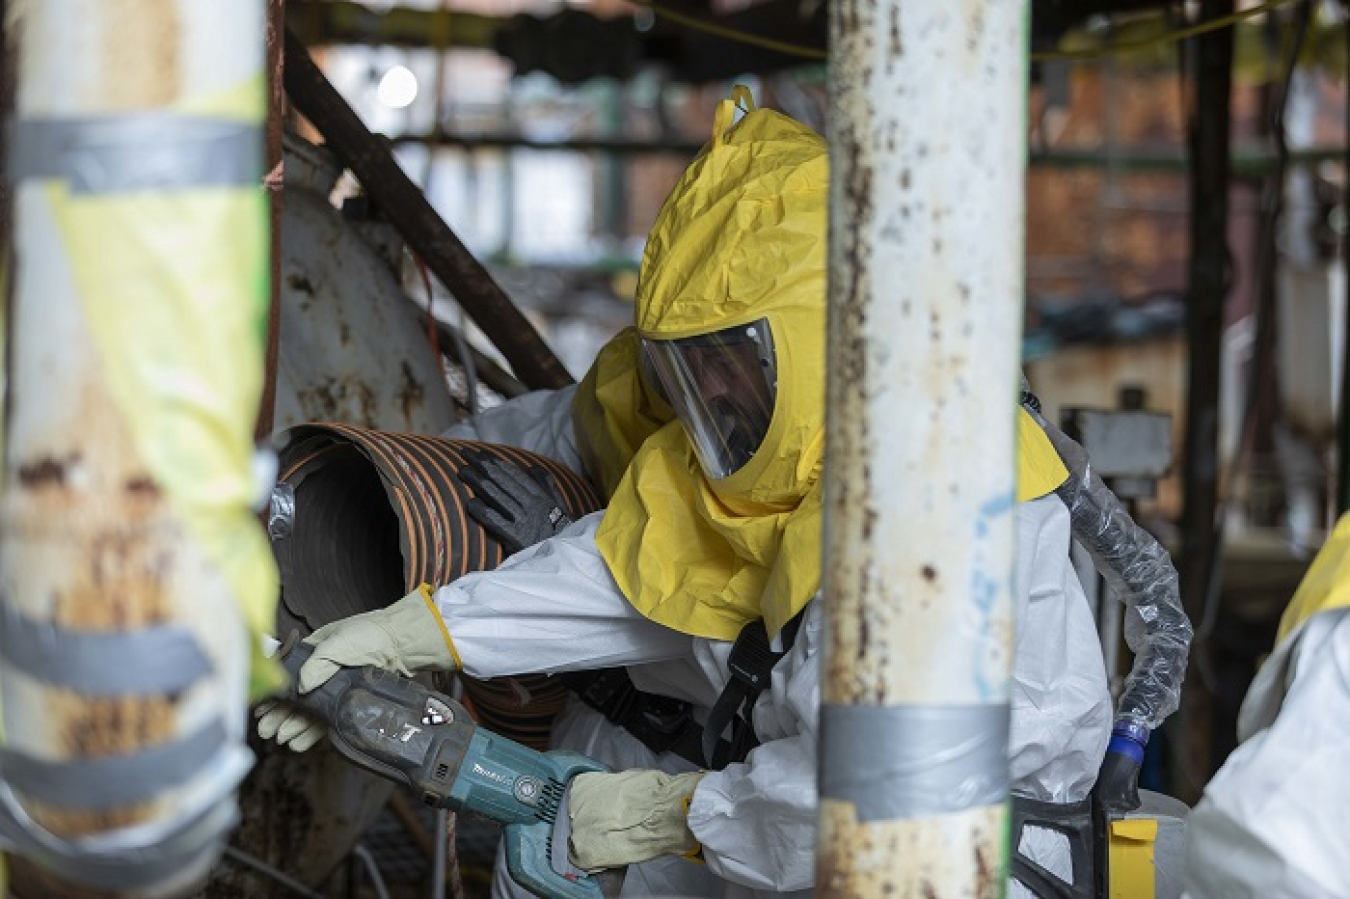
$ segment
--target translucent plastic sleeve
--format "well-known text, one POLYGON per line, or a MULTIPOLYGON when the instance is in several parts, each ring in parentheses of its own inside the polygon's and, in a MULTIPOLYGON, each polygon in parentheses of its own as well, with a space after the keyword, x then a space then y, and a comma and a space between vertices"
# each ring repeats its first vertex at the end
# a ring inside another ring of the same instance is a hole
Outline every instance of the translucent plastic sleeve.
POLYGON ((1181 604, 1178 575, 1169 554, 1154 537, 1135 523, 1118 498, 1094 472, 1085 449, 1047 421, 1029 404, 1028 409, 1045 431, 1071 475, 1056 492, 1069 508, 1075 540, 1088 550, 1114 596, 1125 604, 1124 636, 1135 658, 1117 709, 1117 717, 1155 730, 1178 706, 1194 629, 1181 604))

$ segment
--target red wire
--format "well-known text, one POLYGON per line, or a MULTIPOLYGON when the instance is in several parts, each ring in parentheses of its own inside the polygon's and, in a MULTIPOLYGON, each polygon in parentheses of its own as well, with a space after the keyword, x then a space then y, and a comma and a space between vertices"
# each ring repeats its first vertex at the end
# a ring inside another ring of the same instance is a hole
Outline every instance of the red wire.
POLYGON ((419 255, 413 254, 425 288, 427 305, 426 309, 428 338, 434 353, 434 357, 439 361, 442 357, 439 342, 439 334, 434 313, 434 294, 426 265, 423 259, 419 255))

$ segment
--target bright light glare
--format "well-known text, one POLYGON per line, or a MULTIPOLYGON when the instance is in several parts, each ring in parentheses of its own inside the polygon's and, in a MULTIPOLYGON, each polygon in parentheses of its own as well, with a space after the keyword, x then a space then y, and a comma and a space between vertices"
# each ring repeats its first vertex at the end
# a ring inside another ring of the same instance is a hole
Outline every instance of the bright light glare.
POLYGON ((390 108, 399 109, 409 106, 417 96, 418 86, 416 76, 404 65, 397 65, 388 70, 382 78, 377 90, 377 97, 382 104, 390 108))

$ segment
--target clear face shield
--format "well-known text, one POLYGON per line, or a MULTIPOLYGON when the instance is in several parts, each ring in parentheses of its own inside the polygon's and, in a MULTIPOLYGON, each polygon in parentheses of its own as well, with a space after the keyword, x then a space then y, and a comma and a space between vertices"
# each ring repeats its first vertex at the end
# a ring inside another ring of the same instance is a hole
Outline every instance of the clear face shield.
POLYGON ((755 455, 765 438, 773 415, 777 388, 776 363, 772 338, 767 318, 749 324, 733 327, 707 335, 670 340, 643 340, 644 357, 652 382, 675 411, 690 438, 700 463, 710 479, 724 478, 739 470, 755 455))

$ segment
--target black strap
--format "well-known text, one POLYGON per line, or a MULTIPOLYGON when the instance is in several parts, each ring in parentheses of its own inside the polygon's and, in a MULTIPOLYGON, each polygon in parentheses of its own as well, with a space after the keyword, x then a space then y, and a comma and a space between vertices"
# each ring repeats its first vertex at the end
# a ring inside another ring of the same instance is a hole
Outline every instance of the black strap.
POLYGON ((773 652, 762 618, 744 626, 733 646, 728 661, 730 679, 711 710, 703 729, 703 763, 712 770, 721 770, 731 763, 742 761, 758 743, 753 726, 753 708, 759 696, 770 684, 772 672, 778 661, 790 651, 799 629, 802 615, 801 611, 782 629, 782 652, 773 652), (723 739, 730 724, 731 730, 729 739, 723 739))
POLYGON ((1101 857, 1099 818, 1090 798, 1074 803, 1056 803, 1037 800, 1014 794, 1012 798, 1012 877, 1041 899, 1096 899, 1103 884, 1105 859, 1101 857), (1020 852, 1020 846, 1024 828, 1029 825, 1049 829, 1065 835, 1069 842, 1072 867, 1072 882, 1066 882, 1020 852))
POLYGON ((655 754, 670 752, 679 755, 696 765, 702 766, 702 727, 692 718, 692 708, 689 703, 637 690, 625 668, 614 668, 567 673, 560 676, 565 684, 589 707, 599 712, 610 722, 623 728, 655 754))
POLYGON ((672 752, 701 767, 720 770, 728 764, 742 761, 758 743, 750 716, 760 693, 769 686, 772 668, 793 647, 803 614, 799 613, 782 629, 782 652, 772 652, 762 619, 745 626, 734 645, 728 661, 731 678, 702 727, 693 718, 690 703, 639 691, 624 668, 565 673, 558 676, 584 703, 627 731, 656 754, 672 752), (729 724, 731 728, 730 738, 723 738, 729 724))

